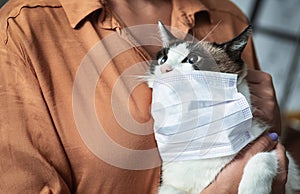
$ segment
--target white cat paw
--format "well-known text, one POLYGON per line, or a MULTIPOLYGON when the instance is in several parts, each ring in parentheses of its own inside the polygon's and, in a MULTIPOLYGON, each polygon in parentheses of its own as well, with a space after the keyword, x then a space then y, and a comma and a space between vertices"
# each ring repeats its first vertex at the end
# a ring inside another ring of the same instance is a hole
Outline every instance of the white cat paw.
POLYGON ((162 185, 159 189, 158 194, 186 194, 186 192, 178 189, 170 185, 162 185))
POLYGON ((252 157, 248 162, 245 167, 241 182, 239 186, 239 190, 238 193, 241 194, 267 194, 271 193, 273 178, 276 176, 277 172, 277 168, 278 162, 277 157, 275 152, 271 152, 269 153, 259 153, 252 157))

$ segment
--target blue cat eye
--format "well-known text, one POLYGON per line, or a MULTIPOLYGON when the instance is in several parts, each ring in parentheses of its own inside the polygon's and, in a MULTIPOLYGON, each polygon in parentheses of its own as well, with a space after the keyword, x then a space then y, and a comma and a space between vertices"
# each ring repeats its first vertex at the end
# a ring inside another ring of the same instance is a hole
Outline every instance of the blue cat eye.
POLYGON ((168 57, 167 55, 164 55, 158 59, 158 64, 161 65, 163 64, 167 61, 168 57))

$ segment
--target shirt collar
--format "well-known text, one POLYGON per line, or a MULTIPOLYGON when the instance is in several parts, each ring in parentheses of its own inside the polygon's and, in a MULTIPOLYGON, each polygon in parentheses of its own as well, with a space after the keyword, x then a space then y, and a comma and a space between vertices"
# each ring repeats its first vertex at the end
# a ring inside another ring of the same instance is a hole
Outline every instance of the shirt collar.
MULTIPOLYGON (((204 11, 208 13, 209 17, 209 11, 205 5, 200 2, 200 0, 191 0, 187 1, 177 0, 172 0, 173 4, 172 20, 175 27, 184 28, 190 28, 194 26, 195 22, 195 14, 198 12, 204 11)), ((85 18, 90 14, 96 10, 104 8, 107 0, 90 0, 86 1, 70 0, 59 0, 63 7, 69 21, 72 27, 74 28, 85 18)), ((117 23, 111 15, 101 18, 110 20, 108 21, 101 21, 105 24, 105 28, 110 28, 112 29, 118 27, 117 23)), ((110 12, 106 12, 107 14, 110 12)))
POLYGON ((176 27, 186 32, 190 29, 195 26, 195 14, 201 12, 206 12, 208 16, 209 21, 212 22, 210 15, 210 10, 199 0, 190 0, 186 1, 178 0, 173 0, 173 5, 172 22, 172 26, 176 27))
POLYGON ((86 1, 74 0, 59 0, 64 9, 64 10, 71 25, 74 28, 87 16, 93 12, 104 7, 102 1, 104 0, 90 0, 86 1))

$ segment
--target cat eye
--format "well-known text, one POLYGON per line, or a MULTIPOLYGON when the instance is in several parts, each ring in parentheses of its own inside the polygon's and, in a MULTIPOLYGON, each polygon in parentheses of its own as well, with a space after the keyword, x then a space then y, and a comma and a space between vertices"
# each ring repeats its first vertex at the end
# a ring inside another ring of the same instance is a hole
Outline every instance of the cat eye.
POLYGON ((167 55, 164 55, 158 58, 158 64, 161 65, 165 63, 167 61, 168 57, 167 55))
POLYGON ((199 55, 194 54, 190 54, 181 62, 183 63, 187 63, 194 64, 200 61, 201 57, 197 56, 199 55))

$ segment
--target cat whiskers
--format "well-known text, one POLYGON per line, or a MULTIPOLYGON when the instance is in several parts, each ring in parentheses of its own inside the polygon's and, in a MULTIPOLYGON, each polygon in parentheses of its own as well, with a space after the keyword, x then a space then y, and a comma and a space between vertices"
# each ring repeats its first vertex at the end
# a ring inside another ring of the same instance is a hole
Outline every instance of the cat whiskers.
POLYGON ((158 45, 163 45, 163 43, 159 35, 154 35, 150 37, 151 39, 155 40, 155 46, 158 42, 160 44, 158 45))
POLYGON ((154 81, 156 78, 157 77, 153 74, 151 74, 150 72, 145 75, 139 76, 138 75, 139 80, 144 83, 147 83, 148 87, 152 88, 154 81))
POLYGON ((144 75, 126 75, 123 77, 134 79, 137 83, 141 84, 139 83, 148 83, 146 82, 151 83, 149 82, 153 83, 155 79, 155 75, 154 75, 149 72, 148 72, 144 75))
POLYGON ((219 28, 219 26, 222 21, 221 19, 207 34, 206 36, 199 41, 199 43, 204 41, 215 31, 218 26, 219 28))

